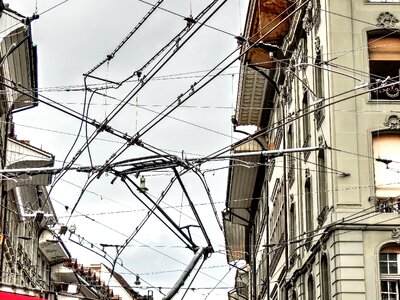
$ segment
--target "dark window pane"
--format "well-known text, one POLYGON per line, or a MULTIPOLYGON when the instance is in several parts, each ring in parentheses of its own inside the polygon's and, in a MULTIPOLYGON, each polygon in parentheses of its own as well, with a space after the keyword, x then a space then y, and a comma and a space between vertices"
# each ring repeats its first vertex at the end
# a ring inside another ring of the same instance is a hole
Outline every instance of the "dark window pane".
POLYGON ((394 281, 390 281, 389 284, 389 291, 392 292, 396 292, 396 287, 397 283, 394 281))
POLYGON ((387 285, 388 282, 386 281, 381 281, 381 292, 388 292, 387 285))
POLYGON ((389 273, 392 274, 397 274, 397 262, 395 262, 391 261, 390 263, 389 261, 389 273))
POLYGON ((388 267, 386 262, 380 262, 380 273, 387 274, 388 272, 388 267))

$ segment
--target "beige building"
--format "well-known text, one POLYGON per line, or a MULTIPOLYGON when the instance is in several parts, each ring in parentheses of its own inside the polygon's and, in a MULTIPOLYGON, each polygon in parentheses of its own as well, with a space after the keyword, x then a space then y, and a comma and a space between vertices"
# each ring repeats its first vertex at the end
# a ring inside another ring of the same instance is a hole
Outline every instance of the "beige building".
POLYGON ((228 295, 232 299, 400 299, 400 220, 399 216, 400 176, 400 86, 399 81, 400 59, 400 0, 250 0, 242 46, 241 67, 235 124, 237 131, 243 125, 256 125, 258 130, 233 149, 234 156, 230 163, 226 207, 223 214, 228 263, 244 261, 246 266, 237 272, 235 287, 228 295))

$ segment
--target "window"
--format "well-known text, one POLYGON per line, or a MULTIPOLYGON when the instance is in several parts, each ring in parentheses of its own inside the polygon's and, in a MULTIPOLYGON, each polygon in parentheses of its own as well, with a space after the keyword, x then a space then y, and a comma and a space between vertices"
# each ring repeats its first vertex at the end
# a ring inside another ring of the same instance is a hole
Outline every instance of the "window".
POLYGON ((327 188, 326 175, 327 177, 326 167, 325 152, 322 148, 318 153, 317 162, 318 184, 319 207, 319 212, 323 211, 327 205, 327 188))
MULTIPOLYGON (((303 114, 302 121, 303 143, 303 147, 309 147, 310 145, 311 138, 310 129, 311 131, 310 124, 310 116, 308 113, 310 108, 309 107, 308 93, 309 92, 305 91, 303 96, 302 105, 302 110, 303 114)), ((304 158, 307 162, 307 160, 310 154, 309 150, 308 152, 304 152, 304 158)))
POLYGON ((295 203, 292 203, 291 205, 289 214, 290 214, 289 220, 290 240, 290 253, 292 254, 296 249, 296 242, 295 244, 296 236, 296 222, 297 224, 296 215, 296 210, 295 203))
POLYGON ((331 299, 330 292, 330 280, 329 267, 328 260, 326 254, 321 255, 321 263, 320 261, 321 267, 321 293, 321 299, 323 300, 327 300, 331 299))
POLYGON ((306 177, 305 188, 305 201, 306 227, 306 231, 309 232, 313 230, 314 229, 313 218, 313 203, 311 185, 311 179, 309 176, 307 179, 306 177))
MULTIPOLYGON (((288 171, 287 175, 288 185, 289 189, 293 186, 295 178, 295 153, 292 153, 287 155, 288 159, 288 171)), ((287 148, 291 150, 294 146, 294 144, 293 125, 290 125, 287 134, 287 148)))
POLYGON ((396 84, 386 88, 385 85, 395 82, 399 80, 400 61, 400 35, 394 31, 384 30, 386 31, 378 30, 370 33, 368 37, 369 66, 370 68, 370 81, 372 88, 382 87, 381 88, 371 92, 371 99, 376 100, 400 100, 400 86, 396 84))
POLYGON ((315 294, 314 281, 312 276, 311 274, 308 278, 307 286, 308 290, 308 300, 314 300, 316 299, 315 294))
POLYGON ((375 196, 379 199, 392 198, 396 198, 400 196, 400 181, 398 171, 400 168, 400 154, 398 150, 400 147, 400 134, 393 132, 386 133, 376 133, 373 138, 373 142, 375 181, 375 196))
POLYGON ((323 122, 325 117, 324 108, 321 107, 324 105, 324 93, 323 88, 324 84, 323 79, 324 79, 323 74, 323 67, 322 62, 321 49, 317 49, 315 64, 314 71, 314 90, 316 98, 318 98, 314 100, 319 102, 315 105, 315 109, 317 109, 314 113, 315 120, 316 124, 316 128, 319 129, 321 126, 323 122))
POLYGON ((399 267, 400 255, 400 247, 395 245, 389 245, 381 249, 379 257, 380 274, 381 296, 381 300, 398 300, 400 297, 399 287, 400 277, 399 267))

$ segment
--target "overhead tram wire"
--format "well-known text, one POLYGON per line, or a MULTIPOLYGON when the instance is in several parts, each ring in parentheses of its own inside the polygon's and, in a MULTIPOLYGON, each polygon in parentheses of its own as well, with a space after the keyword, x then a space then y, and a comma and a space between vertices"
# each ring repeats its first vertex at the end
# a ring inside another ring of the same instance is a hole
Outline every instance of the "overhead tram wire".
MULTIPOLYGON (((129 93, 127 97, 125 97, 124 102, 118 109, 114 109, 102 123, 102 126, 106 126, 116 115, 129 101, 129 100, 133 98, 135 94, 129 93)), ((100 131, 96 131, 87 141, 81 148, 70 163, 74 163, 76 160, 85 149, 87 149, 88 145, 92 142, 99 132, 100 131)), ((114 154, 105 162, 103 169, 99 171, 97 175, 92 177, 88 183, 90 184, 94 179, 99 177, 104 171, 107 166, 119 156, 114 154)), ((217 8, 217 9, 212 12, 206 19, 207 22, 228 0, 224 0, 217 8)), ((180 49, 201 27, 201 25, 183 42, 181 42, 178 48, 180 49)), ((130 141, 119 149, 125 149, 121 153, 130 147, 133 141, 130 141)), ((71 212, 71 217, 75 208, 76 208, 80 201, 82 194, 81 195, 76 202, 72 211, 71 212)), ((205 13, 205 11, 209 10, 218 1, 214 1, 214 4, 210 5, 205 9, 201 15, 205 13)), ((175 51, 161 66, 158 70, 160 70, 162 66, 166 64, 166 62, 178 51, 175 51)), ((65 171, 60 174, 59 178, 63 178, 62 177, 68 169, 68 164, 65 171)), ((154 72, 147 81, 153 76, 156 74, 154 72)), ((135 137, 135 143, 137 143, 137 139, 135 137)), ((139 90, 143 87, 143 83, 142 85, 139 90)))
MULTIPOLYGON (((233 37, 237 37, 237 35, 231 33, 213 26, 212 26, 205 24, 203 25, 206 27, 217 31, 228 35, 233 37)), ((183 18, 185 18, 185 16, 175 12, 171 10, 166 9, 162 7, 158 7, 158 9, 169 13, 176 16, 183 18)), ((141 2, 148 5, 152 6, 153 4, 149 2, 142 0, 138 0, 141 2)), ((202 23, 200 22, 199 22, 197 23, 202 23)))
POLYGON ((56 8, 69 1, 70 0, 65 0, 61 2, 60 2, 57 4, 39 13, 39 17, 40 16, 56 8))
MULTIPOLYGON (((154 118, 141 128, 135 135, 135 139, 138 140, 146 133, 177 108, 186 101, 212 81, 220 74, 229 67, 236 62, 238 58, 242 57, 260 41, 262 40, 272 32, 284 22, 288 20, 291 16, 303 7, 309 0, 303 3, 287 16, 256 41, 255 43, 251 45, 247 48, 237 57, 231 61, 224 67, 223 67, 215 74, 209 79, 199 87, 195 88, 195 84, 193 85, 180 96, 165 109, 159 113, 159 116, 154 118), (181 98, 185 95, 188 95, 183 98, 181 98)), ((220 62, 200 80, 200 82, 220 66, 232 56, 240 48, 238 48, 233 51, 226 57, 220 62)), ((129 148, 129 143, 125 143, 125 145, 121 147, 115 152, 112 155, 112 161, 114 160, 129 148)), ((109 162, 107 162, 105 166, 106 167, 109 162)), ((225 0, 222 5, 227 1, 225 0)))
MULTIPOLYGON (((230 135, 217 131, 213 129, 202 126, 188 121, 183 120, 183 119, 171 116, 168 115, 167 118, 193 126, 204 130, 230 138, 230 135)), ((143 106, 138 106, 134 104, 131 104, 129 105, 134 106, 143 110, 153 113, 157 115, 161 113, 159 112, 154 110, 143 106)), ((95 92, 98 94, 114 100, 119 101, 121 102, 122 100, 112 96, 104 94, 105 93, 95 92)))
MULTIPOLYGON (((103 169, 107 167, 112 162, 122 154, 130 145, 131 144, 125 144, 124 146, 120 148, 117 152, 115 152, 105 164, 103 169)), ((276 25, 269 31, 265 34, 258 40, 262 40, 263 38, 269 34, 274 30, 283 22, 287 20, 293 14, 303 6, 308 2, 306 2, 302 4, 287 16, 286 18, 276 25)), ((236 60, 236 59, 229 64, 220 70, 217 74, 196 90, 196 92, 206 85, 215 78, 226 69, 232 65, 236 60)), ((252 45, 246 49, 239 57, 243 56, 246 53, 254 46, 252 45)), ((216 66, 216 68, 218 67, 234 53, 237 51, 232 52, 229 56, 216 66)), ((194 93, 190 93, 188 97, 186 97, 185 101, 191 97, 194 93)), ((225 1, 216 9, 218 9, 227 1, 225 1)), ((169 113, 170 113, 177 108, 175 106, 169 113)), ((77 202, 74 206, 75 208, 79 202, 79 198, 77 202)), ((150 127, 152 128, 155 124, 154 124, 150 127)), ((212 15, 208 17, 209 19, 212 15)), ((164 118, 162 116, 161 120, 164 118)), ((74 212, 71 212, 71 216, 72 214, 74 212)), ((100 174, 98 176, 102 174, 100 172, 100 174)), ((147 131, 149 130, 148 128, 147 131)), ((142 135, 144 134, 143 132, 142 135)))
POLYGON ((107 55, 107 57, 95 66, 85 74, 85 78, 86 77, 92 73, 100 67, 105 63, 113 59, 114 57, 118 52, 126 43, 140 28, 153 13, 162 3, 165 0, 158 0, 156 4, 151 4, 151 8, 146 14, 138 23, 128 34, 121 42, 111 53, 107 55))
MULTIPOLYGON (((316 112, 320 110, 333 105, 356 97, 362 95, 381 89, 383 87, 376 87, 365 91, 358 94, 345 97, 331 102, 323 105, 317 108, 312 109, 287 119, 288 120, 282 120, 283 123, 279 124, 277 122, 275 126, 263 128, 252 134, 244 138, 237 142, 224 147, 210 154, 206 158, 198 160, 197 164, 201 164, 209 160, 214 159, 222 155, 228 151, 239 146, 244 144, 252 140, 262 136, 292 122, 305 116, 316 112)), ((357 87, 355 88, 324 99, 325 101, 336 98, 363 88, 364 87, 357 87)), ((389 84, 385 84, 384 87, 389 87, 400 83, 400 81, 396 81, 389 84)), ((319 103, 318 101, 308 107, 315 107, 319 103)))
MULTIPOLYGON (((193 33, 190 33, 190 30, 194 27, 192 26, 187 27, 179 33, 183 36, 189 35, 184 41, 180 41, 180 43, 169 57, 164 56, 165 60, 156 64, 150 71, 150 75, 147 77, 130 92, 125 96, 122 103, 112 110, 104 120, 93 134, 89 138, 86 142, 78 151, 70 163, 66 167, 64 174, 60 177, 62 177, 68 169, 68 166, 73 164, 87 148, 88 145, 96 138, 99 133, 105 130, 109 129, 109 125, 108 125, 111 121, 148 82, 151 78, 155 76, 174 55, 179 52, 178 50, 188 41, 201 27, 201 25, 195 29, 193 33)), ((201 19, 219 0, 214 0, 211 4, 206 7, 196 18, 195 20, 201 19)), ((124 144, 129 146, 125 147, 127 148, 133 144, 137 143, 137 139, 133 138, 124 144)), ((219 6, 211 15, 207 17, 207 21, 214 13, 219 10, 221 6, 219 6)), ((151 60, 154 60, 158 55, 157 53, 151 60)), ((144 65, 147 66, 150 62, 150 61, 144 65)), ((107 161, 105 165, 107 165, 109 161, 107 161)), ((100 177, 102 172, 100 172, 99 175, 100 177)))

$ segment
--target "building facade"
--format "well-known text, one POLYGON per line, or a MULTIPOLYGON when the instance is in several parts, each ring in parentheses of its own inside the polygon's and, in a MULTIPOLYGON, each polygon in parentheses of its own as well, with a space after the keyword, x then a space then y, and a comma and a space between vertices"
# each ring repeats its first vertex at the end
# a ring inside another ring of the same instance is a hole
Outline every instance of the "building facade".
POLYGON ((234 290, 229 293, 230 299, 398 299, 400 295, 400 239, 399 199, 400 191, 399 155, 400 143, 400 92, 399 80, 400 58, 400 0, 314 0, 288 1, 252 0, 249 5, 244 36, 238 40, 242 45, 241 66, 236 114, 234 118, 235 127, 246 125, 257 125, 257 131, 231 149, 234 155, 230 163, 226 207, 223 213, 228 262, 245 261, 245 266, 238 271, 234 290))

